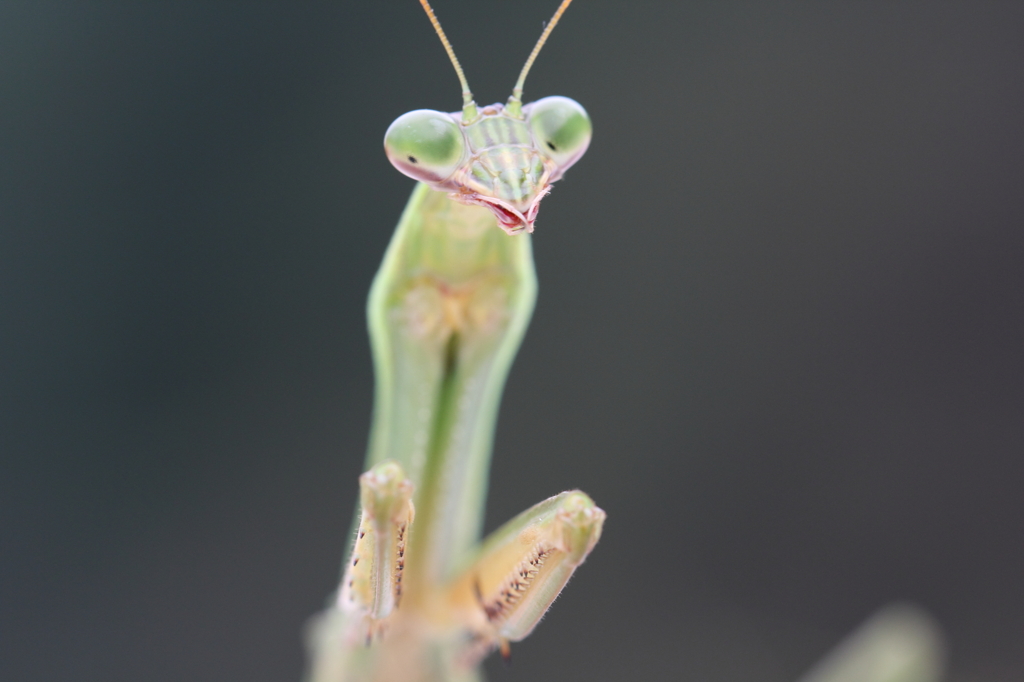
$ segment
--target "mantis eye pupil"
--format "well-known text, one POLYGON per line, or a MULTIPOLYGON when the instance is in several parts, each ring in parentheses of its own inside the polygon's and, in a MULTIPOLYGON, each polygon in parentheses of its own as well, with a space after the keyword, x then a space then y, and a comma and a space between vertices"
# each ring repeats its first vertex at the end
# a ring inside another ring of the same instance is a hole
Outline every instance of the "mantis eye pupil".
POLYGON ((547 145, 549 149, 553 151, 557 151, 557 148, 555 144, 551 141, 547 141, 547 145))
POLYGON ((412 163, 416 163, 418 162, 415 156, 410 155, 406 158, 412 163))

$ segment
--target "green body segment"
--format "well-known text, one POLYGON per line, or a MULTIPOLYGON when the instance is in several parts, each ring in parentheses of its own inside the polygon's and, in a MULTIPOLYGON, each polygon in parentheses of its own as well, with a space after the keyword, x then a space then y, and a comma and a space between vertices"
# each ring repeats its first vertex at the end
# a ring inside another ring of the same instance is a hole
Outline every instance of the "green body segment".
POLYGON ((605 513, 579 491, 563 493, 530 508, 479 545, 492 442, 502 389, 533 310, 537 288, 529 234, 511 237, 498 229, 494 214, 483 207, 461 203, 420 183, 412 194, 371 288, 368 317, 377 383, 366 474, 361 477, 361 515, 337 599, 311 629, 312 661, 310 682, 472 682, 478 679, 478 664, 495 646, 503 649, 530 632, 598 540, 605 513))
POLYGON ((494 216, 482 207, 462 205, 420 183, 412 194, 371 290, 368 315, 376 376, 376 394, 367 468, 388 459, 400 462, 415 488, 416 521, 409 540, 410 551, 405 580, 412 600, 418 585, 443 580, 479 537, 496 415, 504 382, 533 310, 536 286, 529 236, 509 237, 496 228, 494 216))

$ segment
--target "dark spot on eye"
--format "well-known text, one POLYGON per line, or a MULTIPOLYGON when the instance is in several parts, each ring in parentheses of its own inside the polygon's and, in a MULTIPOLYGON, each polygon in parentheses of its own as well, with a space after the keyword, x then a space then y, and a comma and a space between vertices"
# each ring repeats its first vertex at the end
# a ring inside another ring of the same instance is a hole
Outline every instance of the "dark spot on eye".
POLYGON ((551 151, 557 151, 556 145, 552 142, 548 140, 546 144, 551 151))
POLYGON ((406 158, 412 163, 418 163, 418 162, 417 158, 411 155, 410 155, 406 158))

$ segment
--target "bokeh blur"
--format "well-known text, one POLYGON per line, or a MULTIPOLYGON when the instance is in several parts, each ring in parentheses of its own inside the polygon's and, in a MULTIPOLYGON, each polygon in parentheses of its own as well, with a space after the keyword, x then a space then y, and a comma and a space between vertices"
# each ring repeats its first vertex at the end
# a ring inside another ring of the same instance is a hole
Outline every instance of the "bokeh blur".
MULTIPOLYGON (((488 661, 491 680, 791 682, 884 603, 906 599, 931 612, 947 633, 952 682, 1020 682, 1024 667, 1024 4, 1016 2, 624 2, 577 0, 558 27, 527 82, 526 100, 562 93, 585 104, 595 125, 592 149, 543 203, 534 243, 541 286, 538 309, 508 385, 498 428, 487 527, 556 492, 580 486, 609 513, 603 540, 535 634, 514 649, 510 670, 488 661)), ((459 109, 459 84, 417 2, 7 2, 0 3, 0 680, 150 681, 299 680, 304 664, 302 628, 336 585, 366 443, 373 380, 362 311, 369 283, 413 183, 389 166, 380 144, 392 119, 412 108, 459 109)), ((436 1, 436 6, 480 103, 503 101, 556 0, 436 1)))

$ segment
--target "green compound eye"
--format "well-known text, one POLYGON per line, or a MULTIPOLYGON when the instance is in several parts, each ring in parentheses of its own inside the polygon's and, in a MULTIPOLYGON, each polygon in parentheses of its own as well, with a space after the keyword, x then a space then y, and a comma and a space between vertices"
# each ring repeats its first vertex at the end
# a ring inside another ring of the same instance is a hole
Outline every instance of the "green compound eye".
POLYGON ((586 150, 590 142, 592 129, 590 119, 582 106, 570 98, 559 96, 553 96, 538 100, 524 108, 534 140, 540 152, 551 159, 558 165, 559 171, 563 172, 580 158, 586 150))
POLYGON ((384 143, 386 154, 394 166, 403 173, 421 182, 436 183, 448 179, 461 165, 465 151, 464 135, 458 124, 449 114, 431 110, 417 110, 402 115, 391 124, 386 133, 384 143))

